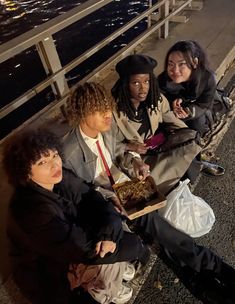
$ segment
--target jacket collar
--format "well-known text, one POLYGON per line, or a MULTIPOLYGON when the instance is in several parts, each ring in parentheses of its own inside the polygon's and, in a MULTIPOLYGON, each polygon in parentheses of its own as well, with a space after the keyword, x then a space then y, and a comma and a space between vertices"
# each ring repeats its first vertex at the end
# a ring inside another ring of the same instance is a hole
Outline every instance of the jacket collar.
POLYGON ((17 190, 24 193, 24 192, 29 193, 29 191, 36 192, 50 199, 52 199, 54 200, 59 198, 59 195, 56 193, 52 191, 48 190, 44 188, 32 181, 31 181, 25 186, 20 186, 17 190))
MULTIPOLYGON (((81 147, 84 159, 86 163, 89 163, 94 161, 98 158, 97 157, 90 149, 87 145, 80 131, 80 128, 76 128, 75 131, 76 137, 81 147)), ((106 132, 99 134, 103 137, 104 143, 106 147, 111 155, 111 158, 114 154, 115 146, 113 142, 112 141, 113 139, 112 132, 111 130, 106 132), (112 149, 113 147, 113 151, 112 149)))
MULTIPOLYGON (((120 113, 120 117, 115 111, 113 114, 116 120, 116 122, 121 131, 122 130, 124 125, 124 132, 127 139, 130 140, 134 137, 133 136, 140 142, 143 142, 143 140, 139 134, 134 128, 130 128, 130 121, 131 121, 127 116, 127 115, 122 112, 120 113), (128 131, 128 135, 127 133, 128 131)), ((159 121, 159 119, 157 115, 154 115, 155 111, 153 114, 151 109, 147 108, 147 112, 150 123, 151 130, 152 134, 154 134, 158 125, 159 121)), ((153 110, 156 111, 158 111, 158 109, 153 110)))
POLYGON ((85 142, 82 136, 79 128, 76 128, 75 131, 76 138, 79 143, 80 147, 81 145, 82 154, 83 152, 83 157, 85 162, 88 163, 95 161, 97 158, 97 157, 89 148, 85 142))

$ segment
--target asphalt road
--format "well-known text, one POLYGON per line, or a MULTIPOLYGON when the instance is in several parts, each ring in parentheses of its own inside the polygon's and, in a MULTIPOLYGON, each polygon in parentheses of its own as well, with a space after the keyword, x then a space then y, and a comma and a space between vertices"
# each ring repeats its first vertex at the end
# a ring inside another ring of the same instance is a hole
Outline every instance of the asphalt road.
MULTIPOLYGON (((216 151, 216 155, 218 158, 218 163, 224 166, 226 170, 225 176, 214 178, 201 175, 200 179, 194 191, 195 194, 201 197, 212 207, 216 217, 216 221, 211 231, 206 235, 195 240, 200 244, 208 247, 223 258, 227 262, 235 267, 235 223, 234 219, 235 211, 235 154, 235 119, 234 119, 219 145, 216 151)), ((138 295, 133 304, 153 303, 158 304, 197 304, 202 302, 193 297, 180 281, 171 269, 159 259, 157 259, 138 295), (160 281, 162 289, 156 287, 156 281, 160 281)))

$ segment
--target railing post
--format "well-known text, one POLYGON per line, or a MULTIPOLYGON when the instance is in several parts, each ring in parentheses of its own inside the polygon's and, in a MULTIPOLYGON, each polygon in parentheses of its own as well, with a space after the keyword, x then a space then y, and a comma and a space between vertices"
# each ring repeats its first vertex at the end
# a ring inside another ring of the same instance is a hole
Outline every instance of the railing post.
MULTIPOLYGON (((148 28, 150 28, 152 24, 151 15, 152 14, 148 15, 148 28)), ((149 8, 153 7, 152 6, 152 0, 149 0, 149 8)))
MULTIPOLYGON (((160 18, 161 20, 165 18, 169 15, 169 0, 168 0, 163 4, 165 5, 161 6, 160 14, 160 18)), ((160 31, 160 37, 162 38, 166 38, 168 37, 169 29, 169 21, 167 20, 161 28, 160 31)))
MULTIPOLYGON (((49 76, 63 68, 62 67, 52 36, 50 36, 39 42, 36 46, 41 60, 44 68, 48 76, 49 76)), ((68 90, 68 85, 64 74, 63 72, 54 77, 54 85, 51 85, 53 91, 57 98, 59 98, 63 96, 68 90)))

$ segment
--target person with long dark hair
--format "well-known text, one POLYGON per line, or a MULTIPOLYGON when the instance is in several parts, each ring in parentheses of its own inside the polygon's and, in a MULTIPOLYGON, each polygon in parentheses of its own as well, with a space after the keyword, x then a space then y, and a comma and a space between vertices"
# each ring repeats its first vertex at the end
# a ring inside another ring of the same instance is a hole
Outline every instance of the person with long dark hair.
POLYGON ((164 70, 158 77, 160 89, 167 98, 174 113, 178 118, 183 120, 189 127, 199 132, 201 136, 212 130, 214 122, 217 116, 217 112, 224 112, 229 108, 228 99, 219 96, 216 90, 216 81, 214 73, 209 67, 207 57, 205 52, 198 42, 190 40, 177 41, 168 51, 165 59, 164 70), (217 95, 220 99, 221 97, 221 104, 215 105, 214 101, 217 95))

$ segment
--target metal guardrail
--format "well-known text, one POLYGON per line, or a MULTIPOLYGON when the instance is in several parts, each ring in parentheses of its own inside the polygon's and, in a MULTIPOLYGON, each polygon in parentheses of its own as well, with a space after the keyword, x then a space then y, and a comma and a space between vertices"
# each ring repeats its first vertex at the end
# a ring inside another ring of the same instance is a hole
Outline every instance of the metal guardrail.
POLYGON ((0 63, 20 53, 30 47, 36 45, 40 58, 48 77, 31 89, 26 92, 22 95, 8 104, 0 110, 0 119, 12 112, 49 86, 51 86, 55 95, 55 101, 43 109, 27 121, 35 120, 44 113, 60 107, 65 101, 68 95, 69 90, 65 74, 72 70, 88 58, 100 50, 116 38, 131 28, 136 24, 145 18, 148 18, 148 28, 135 39, 87 76, 84 78, 87 80, 100 70, 105 67, 123 54, 129 52, 156 30, 159 30, 159 35, 165 38, 168 36, 168 27, 170 19, 181 11, 187 6, 191 5, 193 0, 178 1, 172 0, 162 0, 153 5, 151 0, 149 2, 149 8, 104 39, 81 55, 76 58, 63 67, 62 66, 53 39, 52 35, 74 23, 111 2, 113 0, 89 0, 78 7, 43 24, 32 30, 31 30, 0 46, 0 63), (158 10, 158 17, 152 23, 151 15, 158 10))
POLYGON ((49 36, 54 34, 74 23, 90 14, 94 12, 100 8, 112 2, 112 0, 89 0, 84 3, 73 9, 59 16, 54 18, 43 24, 19 36, 0 46, 0 63, 12 57, 43 40, 49 36))

